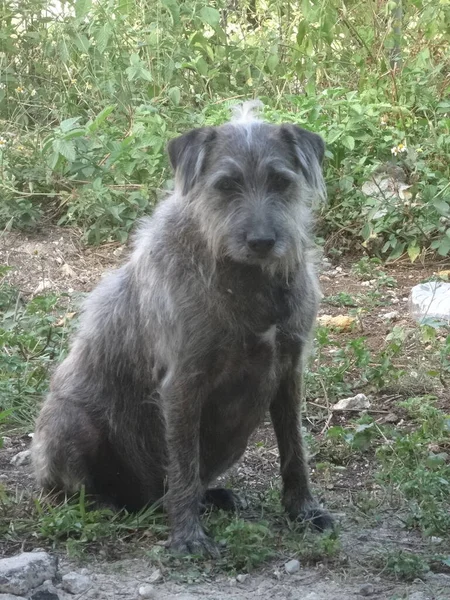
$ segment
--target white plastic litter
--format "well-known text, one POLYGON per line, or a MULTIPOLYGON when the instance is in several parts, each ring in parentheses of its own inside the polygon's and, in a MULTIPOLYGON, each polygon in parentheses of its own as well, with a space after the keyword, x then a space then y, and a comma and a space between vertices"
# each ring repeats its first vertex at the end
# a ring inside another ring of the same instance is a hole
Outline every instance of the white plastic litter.
POLYGON ((410 314, 421 324, 431 323, 436 321, 441 324, 450 324, 450 283, 439 281, 433 281, 413 286, 409 299, 409 306, 410 314))

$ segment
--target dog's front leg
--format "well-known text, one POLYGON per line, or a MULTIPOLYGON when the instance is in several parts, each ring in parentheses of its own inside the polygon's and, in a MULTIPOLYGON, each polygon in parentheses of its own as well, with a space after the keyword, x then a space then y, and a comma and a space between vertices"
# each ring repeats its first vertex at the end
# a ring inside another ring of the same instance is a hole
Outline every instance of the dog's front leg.
POLYGON ((162 399, 164 404, 166 425, 166 441, 168 453, 168 484, 167 507, 171 524, 170 548, 177 553, 190 554, 208 554, 212 556, 219 556, 218 546, 205 532, 200 522, 199 508, 203 492, 200 476, 200 427, 202 404, 207 392, 205 385, 206 376, 190 375, 178 373, 164 391, 162 399))
POLYGON ((304 453, 300 414, 300 400, 301 376, 293 365, 284 375, 275 398, 270 407, 271 418, 275 429, 280 455, 280 464, 283 483, 283 494, 282 499, 284 507, 292 519, 299 519, 307 521, 320 530, 333 526, 333 521, 328 512, 320 508, 314 498, 310 489, 307 463, 304 453))

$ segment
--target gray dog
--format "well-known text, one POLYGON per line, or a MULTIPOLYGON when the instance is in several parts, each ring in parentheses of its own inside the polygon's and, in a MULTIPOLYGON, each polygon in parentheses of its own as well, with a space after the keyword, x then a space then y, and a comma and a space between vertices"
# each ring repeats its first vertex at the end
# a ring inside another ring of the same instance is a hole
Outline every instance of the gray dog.
POLYGON ((163 497, 172 523, 171 547, 179 552, 218 554, 217 546, 200 525, 200 506, 205 500, 221 506, 233 505, 233 493, 207 487, 241 457, 253 432, 269 409, 279 446, 283 489, 283 503, 290 517, 309 520, 320 530, 333 525, 330 515, 316 504, 310 490, 300 428, 300 393, 302 362, 316 314, 320 293, 312 259, 311 226, 313 200, 325 195, 321 167, 325 145, 319 136, 290 124, 275 126, 260 121, 254 114, 255 103, 245 103, 232 121, 221 126, 197 128, 169 142, 168 151, 176 176, 175 192, 157 207, 152 217, 142 223, 129 262, 103 280, 87 299, 79 330, 69 354, 53 375, 51 390, 38 419, 33 445, 34 467, 39 484, 46 489, 73 493, 84 484, 87 492, 104 501, 135 511, 163 497))

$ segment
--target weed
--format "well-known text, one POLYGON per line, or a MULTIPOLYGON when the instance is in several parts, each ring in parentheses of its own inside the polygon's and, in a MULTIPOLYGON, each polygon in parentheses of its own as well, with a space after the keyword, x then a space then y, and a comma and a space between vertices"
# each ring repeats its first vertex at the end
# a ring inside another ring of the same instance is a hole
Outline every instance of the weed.
POLYGON ((381 563, 387 572, 393 575, 397 578, 407 581, 412 581, 417 578, 421 578, 429 572, 429 565, 420 555, 404 550, 387 551, 381 559, 381 563))
POLYGON ((404 498, 404 507, 407 512, 406 525, 419 528, 427 535, 446 535, 450 529, 450 506, 449 501, 450 467, 446 450, 450 442, 450 417, 433 406, 433 399, 429 397, 412 398, 401 404, 413 417, 416 422, 415 428, 378 448, 377 457, 380 463, 377 479, 382 483, 389 486, 404 498))
POLYGON ((337 294, 331 295, 323 299, 323 302, 330 305, 335 306, 356 307, 357 303, 355 301, 354 296, 345 292, 340 292, 337 294))
POLYGON ((68 336, 73 326, 73 314, 70 310, 70 297, 66 294, 59 295, 51 294, 35 297, 26 303, 20 294, 4 281, 0 285, 0 344, 4 349, 0 358, 0 410, 8 410, 9 419, 19 424, 32 423, 37 412, 39 400, 46 389, 49 370, 54 361, 60 361, 66 353, 68 336), (66 309, 61 305, 65 299, 66 309))

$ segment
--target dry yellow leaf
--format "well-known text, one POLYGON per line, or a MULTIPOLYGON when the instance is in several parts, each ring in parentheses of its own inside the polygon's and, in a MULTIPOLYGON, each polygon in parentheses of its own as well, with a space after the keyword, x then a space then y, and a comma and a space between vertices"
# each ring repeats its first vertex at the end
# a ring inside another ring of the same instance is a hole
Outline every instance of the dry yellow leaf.
POLYGON ((66 321, 70 320, 78 313, 74 312, 70 312, 66 313, 55 325, 56 327, 60 327, 65 325, 66 321))
POLYGON ((319 325, 344 331, 349 330, 355 321, 354 317, 343 315, 334 316, 328 315, 324 315, 317 318, 319 325))
POLYGON ((441 279, 446 279, 446 280, 450 279, 450 270, 442 270, 437 273, 438 277, 443 278, 441 279))

